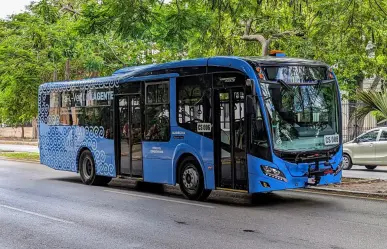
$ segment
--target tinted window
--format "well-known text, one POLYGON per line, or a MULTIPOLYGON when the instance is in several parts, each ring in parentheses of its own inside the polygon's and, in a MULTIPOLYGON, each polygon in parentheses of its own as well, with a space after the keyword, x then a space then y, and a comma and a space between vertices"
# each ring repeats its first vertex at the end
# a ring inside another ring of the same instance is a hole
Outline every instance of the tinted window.
POLYGON ((264 120, 257 99, 251 96, 247 97, 253 100, 251 102, 254 106, 254 113, 250 117, 250 147, 249 149, 251 153, 256 156, 267 160, 271 160, 270 149, 264 120))
POLYGON ((60 106, 60 93, 50 93, 49 98, 49 113, 47 121, 48 126, 49 125, 57 125, 59 124, 60 106))
POLYGON ((381 135, 379 141, 387 141, 387 131, 383 130, 381 133, 381 135))
POLYGON ((263 69, 265 73, 267 79, 275 81, 280 79, 290 83, 300 83, 313 81, 320 80, 324 80, 328 79, 328 72, 326 67, 322 67, 300 66, 264 66, 263 69))
POLYGON ((77 122, 78 125, 85 126, 96 126, 104 128, 104 137, 109 139, 113 139, 113 115, 112 110, 113 112, 112 106, 103 106, 99 107, 88 107, 78 108, 79 112, 74 111, 73 122, 77 122))
POLYGON ((112 89, 111 89, 105 88, 107 89, 89 90, 86 93, 86 106, 109 106, 112 104, 114 93, 112 89))
MULTIPOLYGON (((201 74, 201 76, 196 76, 180 78, 177 81, 177 95, 178 121, 179 125, 185 128, 195 132, 197 131, 197 123, 211 123, 212 118, 211 115, 211 88, 210 83, 207 79, 209 78, 201 74)), ((212 133, 205 133, 204 135, 212 136, 212 133)))
POLYGON ((379 131, 380 130, 373 130, 375 131, 371 131, 362 135, 358 137, 358 141, 361 142, 371 142, 376 141, 379 131))
POLYGON ((170 125, 169 102, 169 83, 163 82, 158 83, 151 83, 146 86, 145 118, 145 134, 144 139, 150 141, 168 141, 170 136, 170 125))
POLYGON ((133 94, 138 93, 140 93, 141 89, 141 83, 139 82, 127 82, 129 83, 124 83, 119 85, 119 89, 118 90, 120 94, 133 93, 133 94))
POLYGON ((72 98, 72 93, 70 92, 62 92, 61 95, 61 99, 60 118, 60 124, 63 125, 72 125, 71 107, 73 103, 72 98))
POLYGON ((169 92, 168 84, 164 83, 152 83, 146 86, 146 103, 149 104, 160 104, 169 103, 169 97, 168 90, 169 92))

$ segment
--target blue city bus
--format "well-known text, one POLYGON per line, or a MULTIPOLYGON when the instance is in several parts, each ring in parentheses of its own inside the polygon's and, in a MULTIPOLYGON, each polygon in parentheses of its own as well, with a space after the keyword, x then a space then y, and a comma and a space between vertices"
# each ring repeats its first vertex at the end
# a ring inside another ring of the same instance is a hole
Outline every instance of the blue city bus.
POLYGON ((54 169, 79 173, 83 183, 91 185, 107 185, 113 177, 122 176, 146 182, 174 185, 178 184, 186 197, 193 200, 205 200, 212 190, 225 190, 250 193, 257 193, 337 183, 341 181, 342 163, 341 104, 338 84, 335 76, 329 66, 322 62, 288 57, 278 53, 268 57, 213 57, 124 68, 114 72, 112 76, 73 81, 45 83, 39 87, 39 146, 41 163, 54 169))

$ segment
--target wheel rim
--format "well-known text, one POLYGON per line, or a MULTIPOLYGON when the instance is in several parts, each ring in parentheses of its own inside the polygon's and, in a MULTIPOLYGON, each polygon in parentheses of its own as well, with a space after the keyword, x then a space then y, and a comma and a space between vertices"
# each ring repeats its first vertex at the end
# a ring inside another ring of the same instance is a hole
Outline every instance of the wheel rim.
POLYGON ((84 178, 87 180, 90 179, 93 173, 93 163, 90 157, 85 157, 82 163, 83 171, 84 178))
POLYGON ((199 184, 199 174, 195 167, 192 165, 188 165, 185 169, 183 173, 182 178, 183 185, 187 192, 190 193, 194 193, 197 191, 199 184))
POLYGON ((349 167, 350 161, 349 163, 349 158, 346 156, 344 156, 343 159, 343 168, 346 169, 349 167))

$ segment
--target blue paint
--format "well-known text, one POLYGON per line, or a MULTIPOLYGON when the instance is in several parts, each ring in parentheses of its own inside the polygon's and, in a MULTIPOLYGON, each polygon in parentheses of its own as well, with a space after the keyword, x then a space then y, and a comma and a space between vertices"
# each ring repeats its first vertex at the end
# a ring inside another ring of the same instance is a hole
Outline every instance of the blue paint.
POLYGON ((54 169, 67 171, 78 172, 77 158, 80 151, 85 148, 91 151, 93 155, 96 167, 96 175, 116 177, 116 173, 114 161, 114 141, 111 139, 106 139, 103 137, 104 131, 103 127, 88 127, 66 126, 50 126, 40 122, 40 138, 39 142, 40 156, 40 162, 54 169))

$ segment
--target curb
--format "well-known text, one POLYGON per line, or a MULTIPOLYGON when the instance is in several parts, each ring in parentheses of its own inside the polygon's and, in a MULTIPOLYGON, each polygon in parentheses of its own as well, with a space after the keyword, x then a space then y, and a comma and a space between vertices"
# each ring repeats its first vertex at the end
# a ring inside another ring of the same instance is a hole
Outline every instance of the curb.
POLYGON ((361 194, 364 195, 375 195, 387 197, 387 193, 374 193, 358 191, 343 190, 337 189, 326 188, 316 187, 309 187, 309 189, 319 190, 326 191, 331 191, 343 193, 361 194))
POLYGON ((34 146, 38 146, 38 142, 28 142, 16 141, 12 141, 0 140, 0 144, 9 145, 9 144, 12 145, 25 145, 34 146))
POLYGON ((387 193, 374 193, 358 191, 344 190, 316 187, 308 187, 304 189, 294 189, 293 191, 297 192, 301 192, 318 193, 329 195, 346 196, 350 197, 367 199, 387 200, 387 193))

